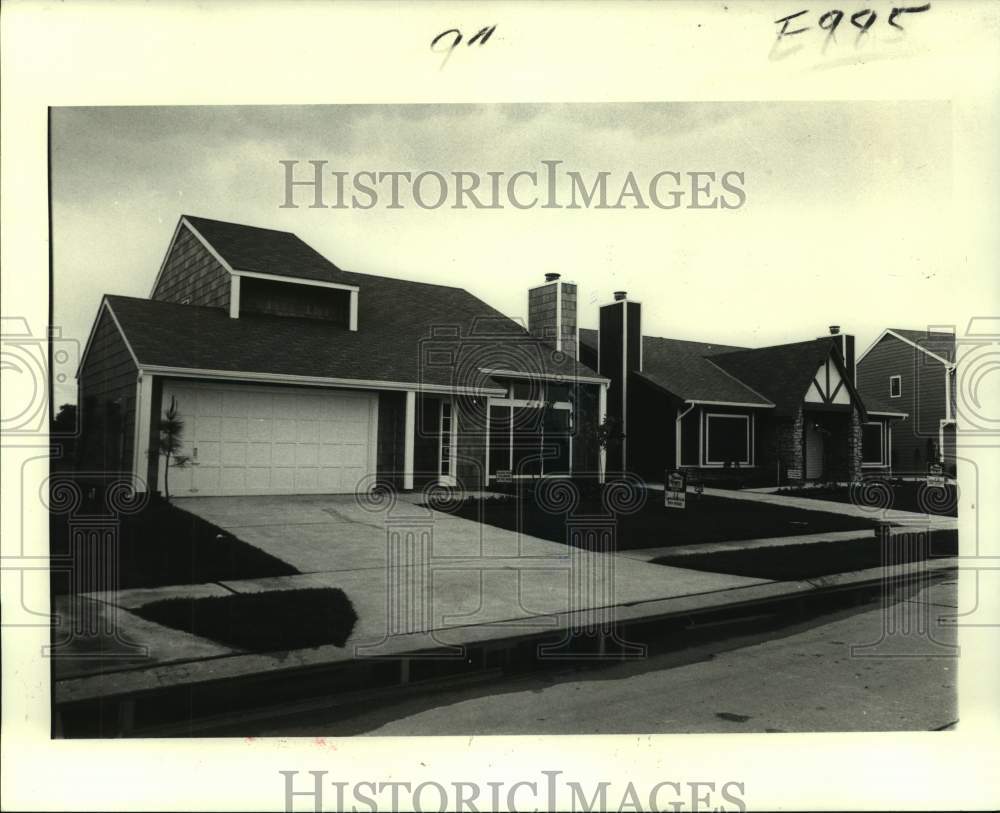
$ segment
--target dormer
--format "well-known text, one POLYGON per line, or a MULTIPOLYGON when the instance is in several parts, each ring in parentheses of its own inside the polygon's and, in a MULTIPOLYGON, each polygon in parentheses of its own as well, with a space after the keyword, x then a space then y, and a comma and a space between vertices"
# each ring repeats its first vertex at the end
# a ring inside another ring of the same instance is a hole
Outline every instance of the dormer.
POLYGON ((334 322, 354 331, 358 328, 359 287, 354 276, 341 270, 292 233, 253 227, 189 216, 181 216, 150 295, 151 299, 226 309, 231 318, 254 314, 316 319, 334 322))

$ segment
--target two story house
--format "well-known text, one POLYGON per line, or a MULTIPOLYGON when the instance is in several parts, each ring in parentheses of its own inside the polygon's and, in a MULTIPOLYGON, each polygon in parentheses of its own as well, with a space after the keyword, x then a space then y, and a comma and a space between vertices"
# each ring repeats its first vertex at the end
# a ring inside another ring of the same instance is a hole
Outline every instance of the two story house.
POLYGON ((909 417, 897 426, 893 438, 891 464, 894 471, 901 474, 926 474, 928 463, 941 463, 953 474, 955 469, 955 336, 952 332, 891 328, 885 330, 858 358, 858 386, 864 398, 880 399, 907 413, 909 417))
POLYGON ((574 287, 550 279, 536 291, 530 332, 463 289, 344 271, 291 233, 183 215, 178 222, 148 299, 104 295, 78 368, 82 467, 133 479, 138 489, 162 490, 167 460, 158 450, 161 418, 172 408, 183 423, 181 454, 188 462, 169 471, 169 489, 175 495, 248 495, 358 492, 383 481, 405 490, 436 483, 476 489, 508 478, 579 475, 602 478, 603 456, 596 439, 608 380, 576 360, 574 287), (560 320, 572 316, 572 331, 564 331, 560 320))

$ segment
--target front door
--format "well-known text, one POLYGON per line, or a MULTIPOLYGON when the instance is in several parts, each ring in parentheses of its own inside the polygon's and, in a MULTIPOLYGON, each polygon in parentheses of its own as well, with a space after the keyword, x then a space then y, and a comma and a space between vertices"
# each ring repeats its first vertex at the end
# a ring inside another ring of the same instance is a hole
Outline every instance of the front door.
POLYGON ((822 479, 824 472, 824 454, 825 450, 824 439, 824 434, 817 429, 814 422, 807 422, 805 444, 806 479, 813 480, 822 479))

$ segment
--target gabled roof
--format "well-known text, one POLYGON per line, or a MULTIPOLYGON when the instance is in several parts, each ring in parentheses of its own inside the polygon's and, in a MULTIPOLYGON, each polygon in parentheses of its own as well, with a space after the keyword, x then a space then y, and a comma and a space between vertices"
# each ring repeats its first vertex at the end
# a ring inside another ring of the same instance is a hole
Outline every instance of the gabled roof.
MULTIPOLYGON (((799 407, 816 372, 836 347, 828 336, 808 341, 725 353, 713 356, 712 361, 769 399, 780 413, 791 414, 799 407)), ((852 396, 857 400, 857 394, 853 387, 849 386, 852 396)))
POLYGON ((104 298, 141 368, 163 373, 210 374, 235 378, 316 379, 315 383, 354 382, 405 384, 432 389, 458 387, 485 390, 498 389, 494 374, 484 371, 501 369, 516 373, 591 379, 597 374, 535 339, 517 324, 462 289, 374 277, 365 285, 359 331, 351 331, 325 320, 248 314, 234 320, 222 309, 111 295, 104 298), (447 332, 435 338, 435 329, 447 332), (441 351, 454 354, 444 360, 441 351))
POLYGON ((882 332, 870 346, 858 356, 857 363, 861 362, 886 336, 891 336, 915 348, 945 365, 955 364, 956 350, 955 336, 953 332, 888 328, 882 332))
POLYGON ((225 261, 234 270, 328 282, 351 284, 347 279, 350 275, 335 265, 293 233, 232 223, 194 216, 184 215, 181 222, 186 221, 225 261))
POLYGON ((716 363, 718 355, 736 349, 728 346, 654 337, 643 337, 643 370, 638 376, 660 388, 686 401, 698 401, 769 408, 775 405, 760 392, 716 363))

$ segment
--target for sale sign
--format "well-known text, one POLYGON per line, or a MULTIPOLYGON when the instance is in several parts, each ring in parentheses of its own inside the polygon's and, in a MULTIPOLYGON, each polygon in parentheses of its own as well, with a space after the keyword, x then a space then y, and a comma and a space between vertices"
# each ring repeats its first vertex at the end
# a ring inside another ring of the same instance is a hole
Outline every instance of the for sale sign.
POLYGON ((685 472, 677 471, 667 472, 665 487, 665 506, 669 508, 678 508, 682 509, 686 507, 686 494, 687 476, 685 472))

